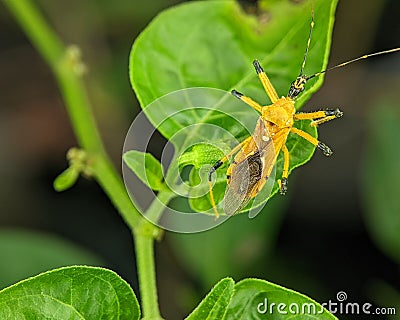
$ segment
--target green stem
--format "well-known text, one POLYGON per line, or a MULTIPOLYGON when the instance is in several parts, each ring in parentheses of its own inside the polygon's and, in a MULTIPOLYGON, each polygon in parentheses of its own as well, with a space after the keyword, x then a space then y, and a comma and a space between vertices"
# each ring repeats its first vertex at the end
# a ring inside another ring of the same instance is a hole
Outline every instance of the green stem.
POLYGON ((153 201, 144 214, 144 215, 148 220, 153 222, 156 221, 158 222, 164 209, 168 204, 172 198, 176 197, 176 194, 169 190, 164 190, 166 191, 160 191, 157 196, 153 201))
MULTIPOLYGON (((140 292, 142 299, 143 319, 150 319, 154 320, 162 318, 158 309, 152 307, 158 304, 157 289, 156 284, 153 239, 160 237, 160 233, 154 233, 154 225, 147 220, 143 219, 140 227, 135 230, 135 247, 137 259, 137 265, 140 288, 140 292)), ((166 205, 175 195, 170 190, 160 191, 160 192, 147 210, 145 216, 152 221, 157 221, 161 215, 166 205)))
MULTIPOLYGON (((94 161, 92 166, 96 179, 121 214, 123 218, 132 231, 140 226, 144 219, 134 205, 132 201, 129 197, 120 176, 115 169, 109 158, 104 155, 97 157, 94 161)), ((159 229, 154 226, 154 231, 159 231, 159 229)))
MULTIPOLYGON (((49 25, 45 21, 40 13, 30 0, 4 0, 5 4, 12 13, 33 44, 49 65, 54 73, 66 105, 79 145, 87 151, 90 158, 94 175, 132 231, 135 238, 135 244, 141 295, 143 318, 161 318, 157 298, 154 261, 154 238, 159 237, 160 230, 143 218, 128 195, 121 179, 105 152, 101 138, 95 122, 82 80, 76 70, 76 61, 70 56, 68 50, 49 25)), ((154 214, 159 216, 161 208, 157 208, 154 214)))
POLYGON ((146 234, 135 234, 135 246, 137 263, 139 286, 142 304, 141 306, 143 311, 143 319, 162 319, 158 308, 153 307, 158 305, 158 300, 156 282, 156 276, 154 258, 154 247, 153 238, 148 237, 146 234))

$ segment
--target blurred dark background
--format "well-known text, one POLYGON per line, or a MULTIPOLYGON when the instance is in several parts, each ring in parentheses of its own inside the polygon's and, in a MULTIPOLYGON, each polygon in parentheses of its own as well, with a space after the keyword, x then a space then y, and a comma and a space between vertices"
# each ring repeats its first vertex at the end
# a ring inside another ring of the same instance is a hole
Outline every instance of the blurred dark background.
MULTIPOLYGON (((398 147, 400 132, 397 128, 400 118, 398 95, 400 88, 400 53, 370 59, 327 74, 323 88, 306 104, 305 110, 340 107, 345 113, 345 117, 320 127, 320 138, 334 149, 335 155, 329 159, 317 152, 309 163, 294 172, 291 177, 289 194, 285 197, 276 196, 254 222, 244 215, 233 218, 217 229, 197 235, 183 235, 168 233, 156 247, 161 310, 167 319, 181 319, 220 278, 232 275, 236 281, 244 277, 259 277, 299 291, 321 302, 334 300, 338 291, 345 291, 350 301, 396 307, 400 314, 400 199, 397 195, 400 190, 398 158, 390 154, 398 147), (379 133, 390 129, 390 133, 380 140, 379 133)), ((82 179, 70 190, 57 194, 52 187, 53 180, 67 165, 65 154, 76 142, 53 75, 11 16, 1 3, 0 10, 0 224, 0 286, 5 287, 25 277, 62 265, 83 263, 106 266, 118 272, 138 292, 132 239, 129 230, 95 182, 82 179)), ((84 78, 106 146, 116 165, 120 166, 122 148, 126 132, 139 107, 128 80, 128 57, 133 40, 158 12, 181 1, 166 0, 149 1, 117 0, 77 1, 42 0, 36 1, 65 43, 80 46, 89 72, 84 78)), ((379 1, 346 0, 339 3, 333 37, 330 66, 364 54, 400 46, 400 2, 395 0, 379 1)))

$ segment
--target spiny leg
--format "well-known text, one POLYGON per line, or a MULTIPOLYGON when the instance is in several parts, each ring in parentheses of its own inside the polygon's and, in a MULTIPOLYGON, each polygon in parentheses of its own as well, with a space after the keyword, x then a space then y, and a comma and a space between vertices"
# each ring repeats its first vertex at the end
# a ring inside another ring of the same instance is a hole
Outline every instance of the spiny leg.
POLYGON ((322 151, 325 156, 329 156, 332 155, 333 152, 332 151, 328 146, 321 142, 320 141, 309 134, 301 130, 294 127, 292 127, 290 131, 291 132, 296 134, 313 144, 315 146, 322 151))
POLYGON ((283 195, 286 194, 287 190, 288 181, 289 163, 289 159, 290 155, 286 145, 283 145, 282 148, 284 159, 283 171, 282 175, 282 179, 280 179, 278 180, 278 184, 280 189, 280 193, 283 195))
POLYGON ((311 127, 315 127, 319 126, 319 125, 332 120, 339 118, 343 116, 343 112, 338 109, 337 109, 333 111, 337 113, 330 115, 326 115, 328 116, 318 119, 317 119, 311 122, 310 125, 311 127))
POLYGON ((266 92, 272 103, 275 103, 279 98, 275 89, 258 61, 259 60, 254 60, 253 63, 254 67, 261 82, 266 92))
POLYGON ((244 145, 249 142, 249 140, 253 138, 250 136, 240 143, 234 148, 225 156, 221 159, 216 162, 210 169, 208 177, 209 185, 209 190, 211 203, 213 207, 213 209, 215 213, 215 219, 218 219, 219 215, 219 213, 217 209, 213 192, 212 178, 212 174, 227 161, 228 161, 230 157, 240 150, 243 146, 244 145))
MULTIPOLYGON (((272 103, 274 103, 279 99, 276 91, 263 69, 257 60, 254 60, 253 64, 259 78, 266 92, 272 103)), ((261 112, 262 107, 257 103, 250 98, 245 96, 239 92, 235 90, 232 90, 231 93, 236 97, 252 107, 256 110, 260 112, 261 112)))
POLYGON ((257 111, 261 113, 262 107, 261 105, 260 105, 256 102, 250 98, 235 90, 232 90, 231 93, 237 98, 245 103, 250 106, 257 111))
POLYGON ((337 108, 337 109, 334 110, 330 109, 313 112, 300 113, 296 113, 294 116, 294 120, 315 120, 310 123, 310 127, 311 126, 315 127, 321 124, 343 116, 343 112, 337 108))

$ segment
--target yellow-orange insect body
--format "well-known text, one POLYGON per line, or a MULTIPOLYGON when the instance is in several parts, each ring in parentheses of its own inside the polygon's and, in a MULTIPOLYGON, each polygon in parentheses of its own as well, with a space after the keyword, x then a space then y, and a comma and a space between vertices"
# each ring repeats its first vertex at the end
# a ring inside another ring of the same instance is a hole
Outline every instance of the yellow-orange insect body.
POLYGON ((293 117, 296 111, 294 104, 294 100, 288 97, 283 97, 279 99, 273 104, 269 106, 263 107, 261 116, 264 121, 269 122, 269 131, 272 136, 281 129, 288 128, 292 127, 294 123, 293 117))
POLYGON ((254 67, 261 82, 272 104, 264 107, 236 90, 232 90, 233 95, 260 113, 260 117, 258 120, 253 134, 242 142, 211 168, 209 174, 210 198, 217 218, 219 213, 216 207, 212 187, 212 174, 225 162, 233 158, 227 171, 227 188, 224 199, 224 210, 226 214, 232 215, 244 208, 250 200, 254 198, 264 186, 270 176, 279 154, 282 150, 284 160, 282 178, 278 180, 280 191, 283 195, 287 191, 290 155, 285 143, 289 134, 294 134, 306 140, 322 151, 324 155, 329 156, 333 153, 330 148, 306 132, 294 127, 295 120, 312 120, 310 125, 315 126, 340 117, 344 114, 338 109, 330 109, 312 112, 297 113, 295 107, 295 101, 298 95, 303 91, 307 81, 328 71, 368 57, 398 51, 400 48, 393 49, 367 55, 348 61, 309 76, 304 75, 304 69, 308 53, 314 22, 314 15, 312 10, 312 18, 309 38, 299 76, 292 82, 287 96, 279 98, 277 93, 258 61, 253 62, 254 67))

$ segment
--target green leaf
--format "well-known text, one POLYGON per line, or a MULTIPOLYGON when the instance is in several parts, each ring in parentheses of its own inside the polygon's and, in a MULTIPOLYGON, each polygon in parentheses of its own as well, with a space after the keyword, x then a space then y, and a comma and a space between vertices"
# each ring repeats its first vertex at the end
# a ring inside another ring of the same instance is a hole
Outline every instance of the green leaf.
POLYGON ((277 319, 310 320, 333 320, 338 319, 330 313, 318 303, 304 295, 294 291, 266 281, 258 279, 245 279, 235 284, 231 278, 225 278, 219 282, 193 312, 189 316, 187 319, 231 320, 243 319, 250 320, 266 319, 273 320, 277 319))
POLYGON ((400 263, 400 204, 398 191, 400 190, 400 168, 399 164, 400 154, 400 150, 398 147, 398 138, 400 134, 399 121, 400 123, 400 114, 397 103, 392 102, 388 104, 379 99, 379 105, 369 113, 367 145, 362 168, 361 185, 365 210, 365 216, 368 229, 378 246, 390 257, 400 263))
MULTIPOLYGON (((146 115, 153 124, 167 139, 171 139, 181 131, 190 126, 201 123, 219 126, 232 135, 231 140, 237 142, 227 144, 231 148, 250 134, 259 114, 241 102, 237 108, 233 97, 219 93, 219 97, 212 92, 211 88, 226 90, 236 89, 251 97, 263 105, 270 104, 251 63, 255 58, 260 61, 277 91, 279 96, 286 95, 292 81, 298 76, 303 59, 309 33, 311 16, 311 0, 298 3, 287 1, 262 2, 261 15, 246 14, 236 1, 197 1, 177 6, 161 13, 141 34, 134 43, 130 57, 130 77, 132 86, 146 115), (221 110, 225 108, 231 112, 218 114, 217 110, 201 109, 201 100, 204 105, 221 110), (187 90, 178 92, 175 90, 197 87, 196 96, 187 90), (244 126, 239 125, 238 121, 243 122, 244 126)), ((334 17, 337 0, 315 1, 315 26, 305 71, 308 75, 326 69, 329 54, 334 17)), ((291 153, 290 164, 290 171, 306 162, 311 158, 315 148, 308 142, 296 136, 289 135, 288 146, 291 153)), ((181 155, 183 150, 194 143, 209 143, 209 135, 201 141, 201 126, 192 126, 185 139, 176 139, 172 142, 176 149, 176 154, 181 155)), ((306 89, 295 102, 298 110, 323 83, 323 75, 309 81, 306 89)), ((190 200, 191 206, 199 212, 210 208, 209 195, 202 197, 190 200)), ((223 198, 226 184, 222 173, 217 179, 221 183, 215 187, 215 199, 223 198)), ((317 133, 316 128, 310 128, 307 121, 302 121, 297 124, 315 137, 317 133)), ((227 136, 215 134, 213 141, 226 142, 227 136)), ((282 173, 282 161, 279 157, 276 175, 280 177, 282 173)), ((268 199, 267 195, 256 206, 262 205, 268 199)), ((276 185, 273 194, 278 190, 276 185)))
POLYGON ((263 280, 255 279, 245 279, 236 284, 234 290, 234 294, 230 303, 224 319, 228 320, 245 319, 249 320, 256 319, 267 319, 271 320, 278 319, 304 320, 308 319, 313 320, 317 319, 322 320, 332 320, 337 318, 327 311, 321 305, 304 295, 294 291, 263 280), (277 308, 280 303, 281 305, 280 309, 277 308))
MULTIPOLYGON (((244 12, 236 1, 220 1, 199 1, 174 7, 161 13, 141 34, 136 40, 132 49, 130 59, 130 77, 133 88, 143 108, 158 98, 173 91, 190 87, 202 87, 206 86, 226 90, 235 88, 244 92, 261 102, 265 100, 265 94, 256 76, 251 63, 254 59, 259 59, 276 88, 279 95, 286 95, 291 82, 298 76, 303 58, 309 32, 311 16, 311 1, 305 1, 300 4, 287 1, 275 1, 266 6, 258 17, 244 12), (267 21, 263 20, 263 14, 268 16, 267 21)), ((335 8, 337 1, 333 0, 315 1, 315 26, 305 71, 311 74, 320 71, 326 66, 329 53, 335 8)), ((323 78, 319 77, 303 95, 296 106, 301 106, 322 83, 323 78)))
POLYGON ((57 176, 53 183, 53 186, 55 190, 59 192, 64 191, 70 188, 74 185, 77 180, 79 176, 79 171, 76 167, 72 166, 70 166, 60 174, 57 176))
POLYGON ((157 191, 161 189, 163 185, 163 171, 161 163, 152 155, 148 153, 144 153, 136 150, 126 152, 123 156, 123 159, 128 166, 138 177, 141 181, 152 189, 157 191))
POLYGON ((231 298, 233 293, 234 281, 230 278, 225 278, 218 282, 206 297, 202 301, 196 308, 185 320, 203 320, 222 319, 226 311, 231 298))
POLYGON ((53 270, 25 280, 0 291, 0 319, 66 319, 70 320, 97 319, 114 319, 125 320, 139 319, 140 315, 138 302, 130 286, 114 272, 103 268, 80 266, 75 266, 53 270))

